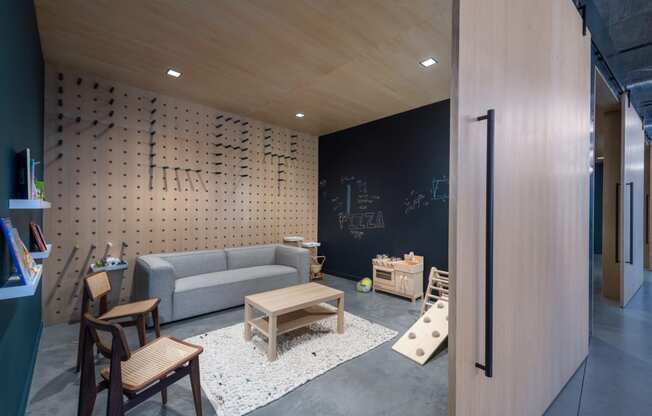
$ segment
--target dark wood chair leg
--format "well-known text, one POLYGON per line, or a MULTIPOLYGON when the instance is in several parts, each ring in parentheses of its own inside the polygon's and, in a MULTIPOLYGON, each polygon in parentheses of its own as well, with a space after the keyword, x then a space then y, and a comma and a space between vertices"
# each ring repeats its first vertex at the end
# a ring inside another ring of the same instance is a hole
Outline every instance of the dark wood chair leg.
POLYGON ((189 362, 190 369, 190 378, 193 397, 196 414, 196 416, 202 416, 201 388, 200 381, 199 359, 200 358, 196 357, 189 362))
POLYGON ((136 318, 137 322, 138 335, 139 341, 141 347, 145 345, 146 341, 145 330, 145 318, 142 314, 136 318))
POLYGON ((119 368, 121 364, 120 359, 112 360, 110 370, 110 375, 107 404, 107 416, 124 416, 123 401, 123 391, 121 379, 121 372, 119 368), (113 376, 118 375, 118 378, 113 376))
POLYGON ((80 321, 80 328, 78 340, 77 358, 76 363, 76 372, 79 372, 81 367, 81 363, 83 351, 84 345, 83 347, 85 335, 85 332, 84 321, 83 316, 80 321))
POLYGON ((156 306, 152 312, 152 315, 156 337, 156 338, 160 338, 160 322, 158 310, 158 306, 157 308, 156 306))
POLYGON ((81 369, 81 374, 78 407, 78 416, 91 416, 92 414, 97 395, 97 387, 95 381, 95 366, 92 341, 90 336, 87 336, 84 330, 83 342, 79 343, 82 347, 80 353, 81 369))

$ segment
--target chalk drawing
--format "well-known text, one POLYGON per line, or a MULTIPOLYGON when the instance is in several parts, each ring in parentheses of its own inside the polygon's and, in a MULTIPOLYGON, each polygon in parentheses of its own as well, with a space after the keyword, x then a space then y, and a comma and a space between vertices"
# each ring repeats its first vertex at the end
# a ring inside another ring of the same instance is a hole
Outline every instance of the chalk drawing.
POLYGON ((442 176, 442 177, 438 179, 433 177, 432 184, 432 196, 434 201, 444 201, 448 200, 449 196, 449 180, 446 176, 442 176))
POLYGON ((346 211, 347 215, 350 215, 351 211, 351 186, 350 184, 346 184, 346 211))
POLYGON ((403 210, 406 215, 416 210, 427 207, 437 202, 446 202, 449 198, 449 178, 445 175, 438 178, 437 177, 433 177, 430 188, 423 192, 418 191, 413 189, 409 192, 408 196, 403 199, 403 210))
POLYGON ((354 239, 359 240, 361 240, 364 235, 364 232, 360 231, 351 231, 351 235, 352 235, 354 239))
POLYGON ((405 199, 403 203, 404 207, 404 213, 407 214, 417 209, 421 208, 422 204, 424 205, 428 201, 423 201, 427 198, 425 195, 414 190, 411 190, 409 196, 405 199))

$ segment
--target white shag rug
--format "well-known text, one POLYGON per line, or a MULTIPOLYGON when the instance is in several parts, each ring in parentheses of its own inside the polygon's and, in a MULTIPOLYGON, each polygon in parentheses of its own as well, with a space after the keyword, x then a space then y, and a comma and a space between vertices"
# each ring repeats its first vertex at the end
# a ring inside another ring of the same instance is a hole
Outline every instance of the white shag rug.
POLYGON ((242 323, 186 339, 191 343, 202 346, 205 350, 200 356, 201 387, 219 416, 240 416, 259 408, 279 398, 303 384, 333 368, 370 350, 395 337, 397 332, 345 312, 345 330, 343 334, 336 334, 336 315, 315 323, 310 326, 281 335, 278 339, 278 359, 272 363, 267 360, 267 339, 254 328, 252 342, 245 342, 243 336, 244 327, 242 323))

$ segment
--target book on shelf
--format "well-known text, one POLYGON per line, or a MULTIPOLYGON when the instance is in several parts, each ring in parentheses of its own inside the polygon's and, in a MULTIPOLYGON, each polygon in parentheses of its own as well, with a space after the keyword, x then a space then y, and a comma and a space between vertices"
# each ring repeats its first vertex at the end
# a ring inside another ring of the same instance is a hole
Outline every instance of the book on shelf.
POLYGON ((30 199, 32 194, 32 165, 30 149, 29 148, 17 153, 15 159, 15 165, 16 169, 15 176, 15 185, 14 194, 16 199, 30 199))
POLYGON ((14 194, 14 198, 17 199, 44 200, 44 182, 37 180, 36 168, 41 162, 32 158, 30 149, 26 147, 23 151, 16 153, 15 160, 15 165, 14 194))
POLYGON ((9 218, 2 218, 0 221, 0 225, 5 241, 6 241, 12 262, 16 270, 18 277, 22 284, 27 284, 32 282, 37 276, 39 269, 37 265, 21 239, 17 231, 13 226, 9 218))
POLYGON ((40 228, 36 223, 30 221, 30 230, 32 246, 35 249, 40 252, 44 252, 47 251, 47 244, 40 228))

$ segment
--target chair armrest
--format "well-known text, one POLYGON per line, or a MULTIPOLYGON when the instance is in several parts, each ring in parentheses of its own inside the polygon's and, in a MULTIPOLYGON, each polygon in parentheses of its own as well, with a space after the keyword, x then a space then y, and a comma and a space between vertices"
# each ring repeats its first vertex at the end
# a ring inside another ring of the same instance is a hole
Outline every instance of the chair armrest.
POLYGON ((277 264, 296 268, 298 271, 300 283, 305 283, 309 281, 309 275, 311 258, 309 249, 307 249, 282 245, 278 245, 276 249, 276 262, 277 264))
POLYGON ((160 302, 158 306, 160 319, 161 322, 170 322, 173 318, 173 298, 176 275, 175 269, 170 263, 159 257, 154 255, 137 257, 135 265, 132 296, 132 300, 141 300, 153 298, 159 298, 160 302))

